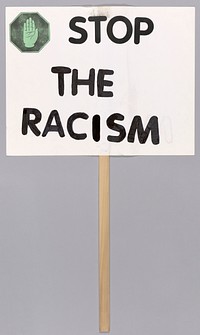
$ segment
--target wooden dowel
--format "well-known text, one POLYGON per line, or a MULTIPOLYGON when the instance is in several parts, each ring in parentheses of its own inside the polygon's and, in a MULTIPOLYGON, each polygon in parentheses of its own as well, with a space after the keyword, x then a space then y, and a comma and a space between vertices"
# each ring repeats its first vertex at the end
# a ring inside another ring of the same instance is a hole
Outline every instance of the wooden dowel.
POLYGON ((110 196, 109 192, 110 188, 110 160, 109 156, 99 156, 99 332, 110 332, 110 221, 110 216, 109 212, 110 202, 110 196))

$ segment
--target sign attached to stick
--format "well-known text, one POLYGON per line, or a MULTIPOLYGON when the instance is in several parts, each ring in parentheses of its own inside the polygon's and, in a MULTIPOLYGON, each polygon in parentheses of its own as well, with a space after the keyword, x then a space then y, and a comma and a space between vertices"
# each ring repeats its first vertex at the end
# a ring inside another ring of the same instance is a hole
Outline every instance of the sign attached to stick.
POLYGON ((13 8, 6 8, 7 119, 7 155, 194 155, 194 8, 171 7, 65 7, 13 8))

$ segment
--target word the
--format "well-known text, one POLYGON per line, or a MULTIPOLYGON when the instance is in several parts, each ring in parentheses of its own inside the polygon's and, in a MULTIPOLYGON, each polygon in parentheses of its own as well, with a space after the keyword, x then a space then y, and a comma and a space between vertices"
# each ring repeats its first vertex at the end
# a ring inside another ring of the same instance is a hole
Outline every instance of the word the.
MULTIPOLYGON (((51 72, 57 74, 58 74, 58 92, 60 96, 63 96, 65 91, 65 86, 64 75, 72 73, 71 89, 71 93, 73 96, 77 95, 78 91, 78 86, 85 85, 89 86, 89 95, 93 97, 95 90, 95 69, 93 69, 93 68, 89 70, 89 78, 87 79, 80 79, 78 76, 78 70, 76 69, 71 70, 69 67, 57 66, 56 67, 52 67, 51 72)), ((107 86, 112 86, 114 82, 106 80, 105 79, 105 75, 111 75, 115 72, 113 70, 101 69, 99 71, 98 69, 97 80, 97 93, 98 97, 111 97, 113 96, 113 92, 109 91, 104 91, 104 87, 107 86)))

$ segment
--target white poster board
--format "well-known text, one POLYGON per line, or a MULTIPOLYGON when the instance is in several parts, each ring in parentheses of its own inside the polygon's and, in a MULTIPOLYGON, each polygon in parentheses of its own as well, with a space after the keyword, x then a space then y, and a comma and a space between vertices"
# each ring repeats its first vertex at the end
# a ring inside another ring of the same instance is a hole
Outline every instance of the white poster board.
POLYGON ((6 100, 7 126, 7 155, 194 155, 194 81, 195 33, 195 10, 191 7, 29 7, 8 7, 6 11, 6 80, 7 96, 6 100))

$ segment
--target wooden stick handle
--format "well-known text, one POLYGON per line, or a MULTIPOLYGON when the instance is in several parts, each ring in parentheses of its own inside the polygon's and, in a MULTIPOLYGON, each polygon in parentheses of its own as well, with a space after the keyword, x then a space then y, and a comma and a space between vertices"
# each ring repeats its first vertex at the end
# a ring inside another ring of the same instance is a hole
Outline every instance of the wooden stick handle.
POLYGON ((110 179, 109 175, 110 167, 110 160, 109 156, 99 156, 99 332, 110 332, 110 226, 109 201, 110 197, 109 193, 110 187, 110 179))

